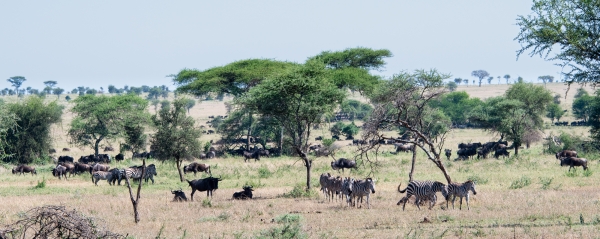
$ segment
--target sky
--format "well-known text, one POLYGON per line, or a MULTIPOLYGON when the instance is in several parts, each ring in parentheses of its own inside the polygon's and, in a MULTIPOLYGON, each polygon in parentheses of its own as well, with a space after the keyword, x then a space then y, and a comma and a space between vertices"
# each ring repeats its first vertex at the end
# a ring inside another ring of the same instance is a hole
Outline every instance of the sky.
MULTIPOLYGON (((176 88, 168 75, 175 74, 186 67, 204 70, 243 59, 264 58, 286 61, 301 62, 324 51, 338 51, 355 47, 390 50, 394 56, 386 59, 386 68, 372 73, 386 77, 405 71, 434 68, 455 78, 477 79, 470 74, 475 70, 485 70, 495 77, 510 74, 513 80, 520 76, 527 81, 538 82, 537 76, 551 75, 560 80, 561 68, 537 56, 522 55, 517 59, 516 52, 521 47, 514 39, 520 31, 516 23, 517 15, 530 15, 532 2, 527 0, 482 1, 477 0, 435 1, 312 1, 119 1, 0 1, 0 79, 15 76, 24 76, 28 80, 21 86, 44 89, 43 81, 58 81, 57 86, 69 91, 78 86, 107 89, 108 85, 122 86, 165 85, 172 89, 176 88)), ((0 88, 13 88, 7 80, 0 80, 0 88)))

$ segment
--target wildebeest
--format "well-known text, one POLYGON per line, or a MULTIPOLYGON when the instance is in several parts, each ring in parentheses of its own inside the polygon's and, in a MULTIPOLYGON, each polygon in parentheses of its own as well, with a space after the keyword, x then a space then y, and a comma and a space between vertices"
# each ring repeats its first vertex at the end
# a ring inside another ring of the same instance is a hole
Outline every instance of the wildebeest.
POLYGON ((76 162, 74 165, 74 171, 73 169, 74 174, 78 174, 84 172, 90 172, 91 175, 91 166, 87 164, 83 163, 76 162))
POLYGON ((192 189, 191 197, 191 201, 193 201, 193 196, 196 191, 207 191, 207 197, 212 197, 213 191, 217 190, 218 188, 218 182, 222 180, 223 179, 211 177, 210 175, 210 177, 202 179, 196 179, 191 181, 187 180, 186 180, 192 189))
POLYGON ((319 136, 315 138, 315 140, 320 141, 323 139, 323 136, 319 136))
POLYGON ((59 163, 59 165, 63 166, 67 169, 65 170, 69 173, 69 177, 70 176, 74 174, 74 164, 69 162, 63 162, 59 163))
POLYGON ((409 152, 413 150, 415 145, 409 144, 395 143, 397 144, 394 144, 396 148, 396 152, 409 152))
POLYGON ((124 160, 124 154, 120 153, 115 156, 115 160, 120 161, 124 160))
POLYGON ((113 174, 112 172, 102 171, 97 171, 93 173, 92 178, 92 182, 96 185, 94 186, 98 186, 97 184, 99 180, 107 180, 108 183, 111 184, 113 174))
POLYGON ((337 161, 333 161, 331 162, 331 166, 333 170, 337 170, 342 169, 343 172, 345 168, 350 168, 348 169, 356 168, 356 161, 343 158, 339 158, 337 161))
POLYGON ((64 162, 68 162, 72 163, 74 162, 74 158, 70 156, 59 156, 58 161, 58 163, 64 162))
POLYGON ((451 154, 452 154, 452 150, 450 149, 445 149, 445 154, 448 160, 450 160, 451 154))
POLYGON ((556 159, 560 159, 570 157, 577 157, 577 152, 572 150, 564 150, 555 154, 556 159))
POLYGON ((576 166, 581 166, 585 169, 583 170, 587 170, 587 159, 583 158, 569 157, 565 158, 561 158, 560 161, 561 161, 560 166, 570 166, 569 169, 573 168, 576 166))
POLYGON ((508 152, 506 148, 501 148, 496 150, 494 156, 496 159, 500 156, 510 157, 510 152, 508 152))
POLYGON ((50 149, 49 150, 49 154, 53 154, 56 153, 56 149, 52 148, 50 149))
POLYGON ((61 177, 62 175, 66 181, 67 177, 67 168, 61 165, 57 165, 52 171, 52 175, 59 178, 60 181, 61 177))
POLYGON ((250 152, 246 151, 243 152, 244 160, 245 162, 250 160, 251 159, 255 159, 255 161, 259 161, 260 159, 260 155, 259 151, 250 152))
POLYGON ((151 164, 147 166, 143 177, 146 183, 150 180, 152 181, 152 184, 154 184, 154 180, 153 177, 157 175, 157 173, 156 168, 154 164, 151 164))
POLYGON ((191 164, 184 166, 183 170, 184 172, 184 174, 188 172, 194 172, 194 174, 195 176, 197 172, 205 172, 211 174, 210 167, 210 166, 211 165, 198 163, 196 162, 191 163, 191 164))
POLYGON ((110 146, 106 146, 104 149, 104 151, 114 151, 114 148, 110 146))
POLYGON ((110 186, 111 185, 116 185, 118 180, 118 184, 120 185, 120 183, 123 177, 122 170, 117 168, 114 168, 108 171, 109 172, 112 174, 110 180, 107 180, 110 186))
POLYGON ((259 150, 259 154, 260 156, 264 156, 268 158, 269 158, 270 152, 269 154, 269 150, 263 149, 264 150, 259 150))
POLYGON ((97 163, 95 164, 94 165, 90 167, 90 173, 92 173, 98 171, 105 171, 105 172, 109 171, 110 167, 110 166, 102 164, 97 163))
POLYGON ((215 151, 209 151, 206 155, 206 156, 208 159, 212 159, 216 157, 216 155, 215 151))
POLYGON ((14 168, 13 167, 12 173, 14 174, 19 173, 20 175, 23 174, 27 173, 31 173, 32 175, 37 174, 35 167, 27 165, 20 165, 14 168))
POLYGON ((181 188, 178 190, 171 190, 172 194, 174 194, 173 202, 178 202, 187 201, 188 200, 181 188))
POLYGON ((70 151, 70 149, 68 148, 63 148, 62 151, 65 152, 70 151))
POLYGON ((253 196, 252 191, 253 191, 252 186, 244 186, 242 189, 245 191, 235 192, 233 195, 233 199, 245 200, 246 199, 252 199, 253 196))

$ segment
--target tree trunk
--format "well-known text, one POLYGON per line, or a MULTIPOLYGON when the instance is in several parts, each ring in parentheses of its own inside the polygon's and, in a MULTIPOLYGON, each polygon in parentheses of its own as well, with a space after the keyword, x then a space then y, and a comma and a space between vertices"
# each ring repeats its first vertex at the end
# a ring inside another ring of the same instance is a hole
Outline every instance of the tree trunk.
POLYGON ((452 183, 451 177, 450 177, 443 164, 441 160, 438 158, 435 163, 437 167, 441 170, 444 175, 446 179, 448 184, 452 183))
POLYGON ((415 145, 412 150, 412 162, 411 169, 409 173, 409 182, 412 182, 413 180, 413 175, 415 167, 416 157, 416 145, 415 145))
POLYGON ((184 178, 181 168, 181 162, 182 164, 181 159, 180 161, 178 157, 176 160, 176 163, 178 171, 180 177, 180 181, 183 182, 184 182, 184 178))
POLYGON ((140 195, 143 182, 143 178, 145 173, 145 169, 146 163, 145 165, 145 160, 143 157, 142 174, 142 178, 140 178, 140 184, 139 182, 136 198, 134 198, 132 191, 130 182, 128 177, 125 177, 125 178, 130 195, 130 199, 132 203, 134 211, 134 220, 136 224, 140 221, 139 211, 138 210, 138 206, 140 198, 141 195, 140 195))
POLYGON ((95 156, 98 156, 99 150, 99 145, 102 140, 104 137, 105 136, 100 136, 96 141, 94 147, 95 152, 95 156))
POLYGON ((283 152, 283 141, 284 129, 282 126, 281 129, 279 141, 279 156, 281 156, 283 152))
POLYGON ((246 148, 250 153, 250 139, 252 131, 252 122, 253 120, 252 115, 249 111, 249 123, 247 131, 247 137, 246 148))
POLYGON ((518 155, 518 151, 520 146, 520 144, 514 143, 515 149, 515 156, 518 155))
POLYGON ((309 191, 311 188, 311 183, 310 185, 311 179, 311 174, 312 160, 308 159, 308 158, 305 152, 304 152, 298 147, 296 148, 297 152, 303 160, 305 166, 307 170, 307 176, 306 180, 307 184, 307 188, 306 191, 309 191))

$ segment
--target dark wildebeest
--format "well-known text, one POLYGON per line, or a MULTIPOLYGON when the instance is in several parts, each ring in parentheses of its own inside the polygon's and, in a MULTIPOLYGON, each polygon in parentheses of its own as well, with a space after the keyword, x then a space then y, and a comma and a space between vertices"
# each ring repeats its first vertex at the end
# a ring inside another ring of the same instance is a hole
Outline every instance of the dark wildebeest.
POLYGON ((581 166, 585 169, 583 170, 587 170, 587 159, 583 158, 568 157, 566 158, 562 158, 560 159, 561 163, 559 164, 562 166, 570 166, 569 169, 573 168, 576 166, 581 166))
POLYGON ((206 156, 208 159, 212 159, 216 157, 216 155, 215 151, 209 151, 206 155, 206 156))
POLYGON ((210 167, 210 166, 211 165, 198 163, 196 162, 191 163, 191 164, 184 166, 183 170, 184 172, 184 174, 188 172, 194 172, 194 174, 195 176, 197 172, 205 172, 211 174, 210 167))
POLYGON ((65 152, 70 151, 70 149, 68 148, 63 148, 62 151, 65 152))
POLYGON ((87 164, 83 163, 76 162, 74 165, 74 174, 79 174, 85 172, 90 172, 91 175, 91 166, 87 164))
POLYGON ((104 151, 114 151, 114 148, 110 146, 108 146, 104 148, 104 151))
POLYGON ((268 158, 269 158, 269 150, 263 149, 265 150, 260 150, 259 153, 260 156, 264 156, 268 158))
POLYGON ((315 138, 315 140, 319 141, 323 140, 323 136, 319 136, 315 138))
POLYGON ((69 176, 73 175, 74 173, 74 164, 72 163, 66 162, 62 162, 58 164, 66 168, 66 170, 69 174, 69 176))
POLYGON ((242 189, 245 191, 235 192, 233 195, 233 199, 245 200, 246 199, 252 199, 253 196, 252 191, 253 191, 252 186, 244 186, 242 189))
POLYGON ((494 157, 497 159, 498 159, 500 155, 501 156, 510 157, 510 152, 508 152, 506 148, 500 148, 495 151, 494 157))
POLYGON ((108 181, 109 185, 116 185, 118 180, 119 186, 121 181, 123 177, 122 172, 121 170, 117 168, 114 168, 108 171, 109 172, 112 174, 110 180, 106 180, 108 181))
POLYGON ((185 194, 182 190, 181 188, 178 190, 171 190, 172 194, 174 194, 175 195, 173 200, 174 202, 178 202, 187 201, 188 200, 185 194))
POLYGON ((331 166, 333 170, 337 170, 342 169, 343 172, 345 168, 350 168, 348 169, 356 168, 356 161, 343 158, 339 158, 337 161, 333 161, 331 162, 331 166))
POLYGON ((405 144, 398 143, 394 144, 396 148, 396 152, 409 152, 413 150, 414 149, 414 145, 410 144, 405 144))
POLYGON ((20 175, 23 174, 27 173, 31 173, 32 175, 37 174, 35 167, 34 167, 27 165, 20 165, 14 168, 13 169, 13 174, 19 173, 20 175))
POLYGON ((66 167, 61 165, 57 165, 52 171, 52 175, 59 178, 60 181, 62 175, 63 177, 64 175, 64 179, 67 180, 67 169, 66 167))
POLYGON ((74 158, 70 156, 59 156, 58 161, 58 163, 64 162, 68 162, 72 163, 74 162, 74 158))
POLYGON ((572 150, 564 150, 555 154, 556 159, 560 160, 560 159, 569 157, 573 157, 576 158, 577 156, 577 152, 572 150))
POLYGON ((56 153, 56 149, 52 148, 50 149, 49 150, 49 154, 53 154, 56 153))
POLYGON ((120 153, 115 156, 115 160, 120 161, 124 160, 124 154, 120 153))
POLYGON ((193 201, 193 196, 196 191, 207 191, 207 197, 212 197, 213 191, 217 190, 218 188, 218 182, 222 180, 219 178, 215 178, 211 176, 211 177, 206 178, 202 179, 196 179, 191 181, 187 180, 186 180, 192 189, 191 197, 191 201, 193 201))
POLYGON ((452 154, 452 150, 450 149, 445 149, 445 154, 448 160, 450 160, 451 154, 452 154))
POLYGON ((90 167, 90 173, 92 173, 98 171, 103 171, 108 172, 110 168, 110 166, 97 163, 95 164, 94 165, 90 167))
POLYGON ((259 161, 260 159, 260 155, 259 151, 250 152, 246 151, 244 151, 243 154, 245 162, 250 160, 251 159, 255 159, 255 161, 259 161))

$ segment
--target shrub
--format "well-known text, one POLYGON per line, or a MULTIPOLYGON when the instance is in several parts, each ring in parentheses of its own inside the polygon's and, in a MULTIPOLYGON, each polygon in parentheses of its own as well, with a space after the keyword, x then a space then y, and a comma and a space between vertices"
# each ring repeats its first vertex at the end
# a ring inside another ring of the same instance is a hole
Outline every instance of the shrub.
POLYGON ((258 172, 259 178, 267 178, 271 177, 273 173, 265 166, 264 165, 262 166, 258 169, 258 172))
POLYGON ((517 180, 512 182, 509 188, 510 189, 518 189, 522 188, 531 184, 531 180, 530 178, 526 176, 522 176, 521 178, 517 180))
POLYGON ((553 178, 547 177, 540 177, 539 179, 542 186, 541 188, 544 190, 548 189, 553 180, 553 178))
POLYGON ((306 190, 303 184, 296 184, 292 190, 290 192, 286 193, 283 194, 283 197, 290 198, 313 198, 318 196, 318 194, 316 191, 312 190, 306 190))
POLYGON ((488 183, 489 180, 485 178, 484 178, 476 175, 472 175, 467 178, 467 180, 471 180, 472 181, 479 185, 483 185, 488 183))

